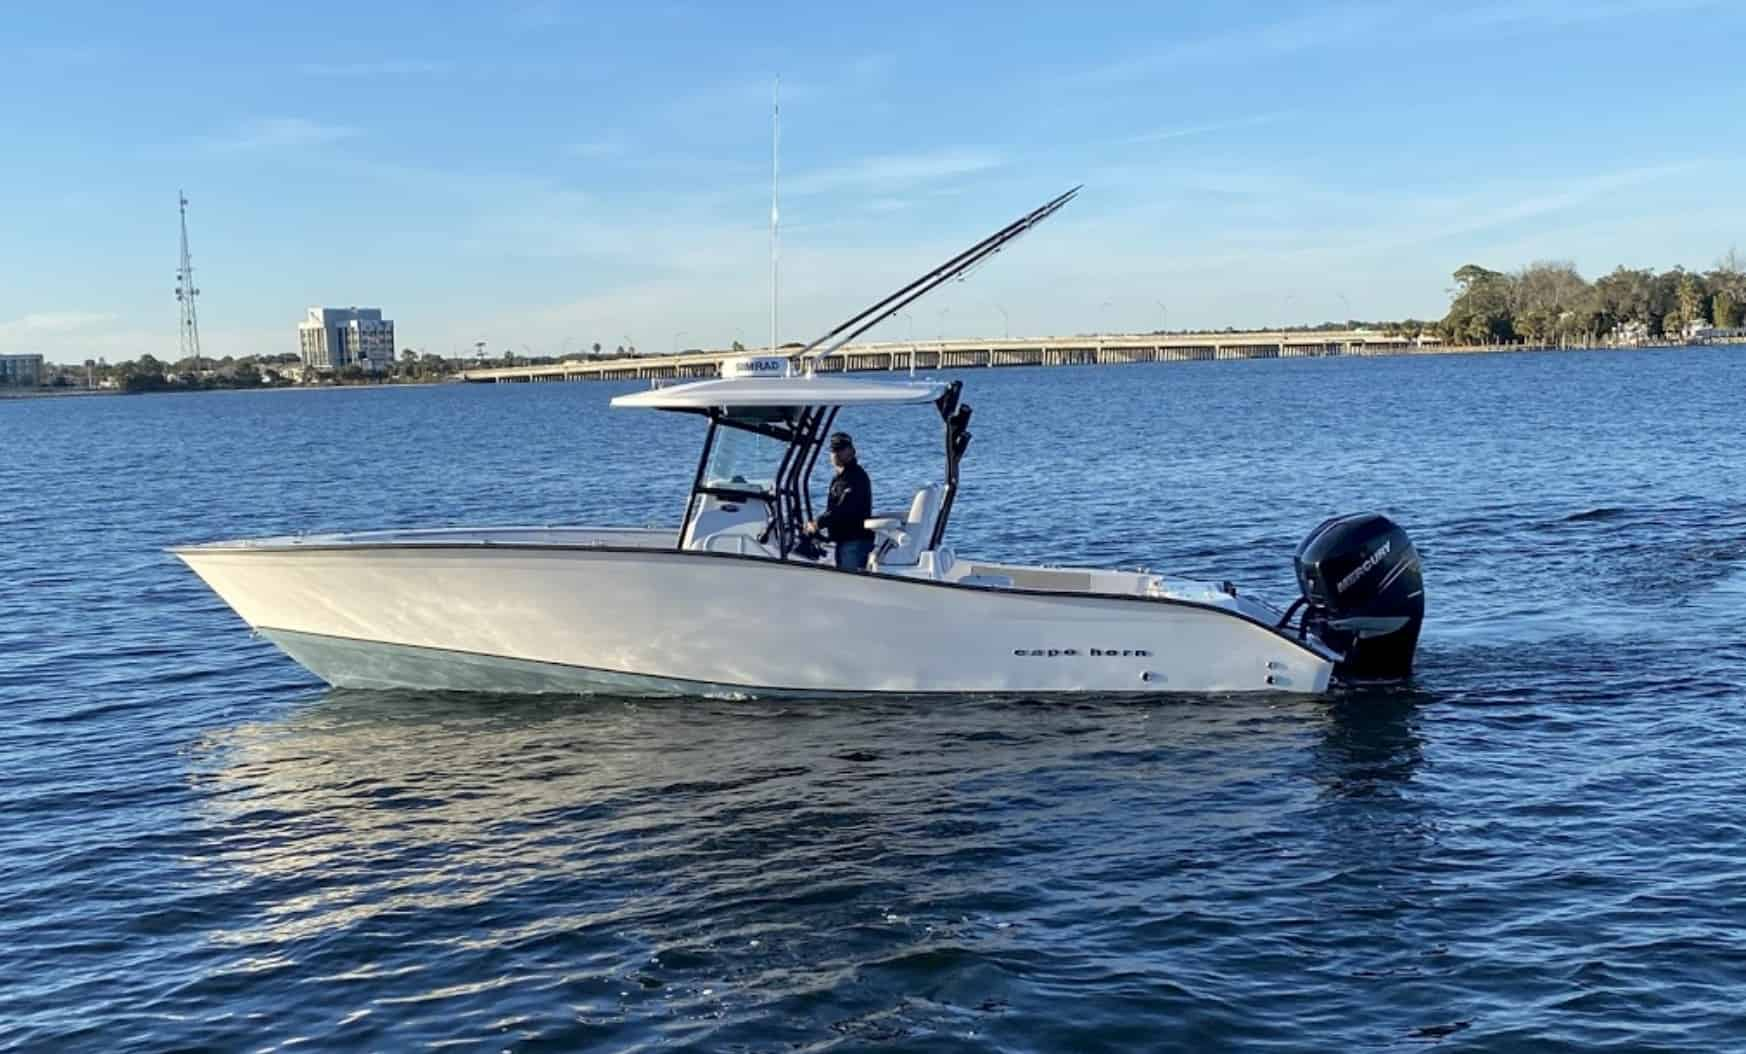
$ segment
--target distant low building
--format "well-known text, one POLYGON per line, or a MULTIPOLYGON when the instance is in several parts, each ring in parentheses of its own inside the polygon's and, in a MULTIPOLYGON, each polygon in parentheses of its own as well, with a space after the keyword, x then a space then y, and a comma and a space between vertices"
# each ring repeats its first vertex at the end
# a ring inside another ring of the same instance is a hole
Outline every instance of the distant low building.
POLYGON ((394 322, 382 317, 381 308, 332 308, 310 307, 305 321, 299 323, 299 353, 303 364, 309 369, 331 372, 356 364, 369 372, 380 372, 391 367, 394 360, 394 322))
POLYGON ((13 387, 40 387, 44 382, 44 357, 40 354, 10 354, 0 356, 0 386, 13 387))
POLYGON ((1629 320, 1617 324, 1611 332, 1609 339, 1615 346, 1639 346, 1649 342, 1650 334, 1648 323, 1642 320, 1629 320))
POLYGON ((1696 343, 1733 343, 1746 341, 1746 327, 1725 327, 1705 326, 1697 328, 1687 336, 1696 343))

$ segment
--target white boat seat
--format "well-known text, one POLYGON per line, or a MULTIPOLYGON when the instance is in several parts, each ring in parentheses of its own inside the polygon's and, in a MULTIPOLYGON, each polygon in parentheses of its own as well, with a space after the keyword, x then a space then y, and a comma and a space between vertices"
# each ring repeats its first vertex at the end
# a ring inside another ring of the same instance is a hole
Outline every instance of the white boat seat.
POLYGON ((929 542, 939 515, 943 491, 940 484, 934 483, 917 490, 908 512, 900 522, 889 516, 866 520, 866 526, 876 534, 874 566, 910 566, 916 564, 929 542))

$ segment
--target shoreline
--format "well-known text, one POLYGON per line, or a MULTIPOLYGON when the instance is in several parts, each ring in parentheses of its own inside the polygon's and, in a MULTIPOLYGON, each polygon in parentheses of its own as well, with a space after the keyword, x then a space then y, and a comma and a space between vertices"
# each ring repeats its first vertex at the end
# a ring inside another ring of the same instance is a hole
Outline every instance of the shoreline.
MULTIPOLYGON (((1123 354, 1053 362, 978 362, 916 363, 919 368, 938 369, 1012 368, 1016 366, 1119 365, 1270 360, 1308 358, 1407 358, 1470 355, 1672 351, 1729 346, 1746 347, 1746 339, 1727 339, 1695 344, 1680 342, 1651 342, 1635 345, 1430 345, 1415 347, 1350 348, 1333 351, 1315 347, 1281 349, 1270 345, 1242 346, 1239 354, 1197 357, 1136 354, 1123 348, 1123 354)), ((442 380, 343 385, 293 385, 162 390, 135 392, 112 389, 58 388, 0 389, 0 402, 16 400, 165 395, 198 395, 246 392, 330 392, 431 388, 462 384, 537 383, 555 381, 613 381, 670 375, 673 368, 666 356, 605 360, 588 363, 588 369, 563 369, 562 365, 514 367, 514 375, 495 369, 484 375, 468 376, 465 371, 442 380)), ((847 348, 845 356, 822 363, 820 372, 863 373, 901 372, 906 366, 873 363, 847 348)), ((738 353, 724 352, 723 359, 738 353)))
MULTIPOLYGON (((1184 344, 1144 337, 1058 338, 987 341, 962 340, 851 346, 816 361, 817 373, 890 373, 914 369, 943 370, 1031 367, 1091 366, 1289 359, 1423 357, 1481 354, 1619 352, 1695 349, 1745 341, 1691 343, 1662 341, 1635 345, 1407 345, 1403 340, 1364 344, 1283 340, 1273 333, 1261 341, 1248 334, 1221 335, 1218 342, 1184 344)), ((719 362, 737 353, 692 352, 673 355, 463 371, 458 379, 473 384, 566 383, 598 381, 663 380, 684 381, 719 377, 719 362)), ((793 369, 801 365, 792 352, 785 355, 793 369)))
POLYGON ((167 395, 198 395, 249 392, 302 392, 395 389, 439 387, 460 382, 457 380, 402 382, 350 385, 280 385, 249 387, 217 387, 194 389, 167 389, 131 392, 118 389, 46 388, 10 390, 0 389, 0 401, 12 399, 74 398, 167 395))

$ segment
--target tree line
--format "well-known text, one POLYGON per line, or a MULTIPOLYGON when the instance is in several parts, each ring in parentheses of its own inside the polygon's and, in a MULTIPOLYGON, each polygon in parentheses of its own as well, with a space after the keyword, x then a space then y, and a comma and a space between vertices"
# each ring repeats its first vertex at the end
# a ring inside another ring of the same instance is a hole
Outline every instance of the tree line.
POLYGON ((1447 343, 1476 344, 1634 343, 1649 340, 1681 341, 1700 327, 1737 328, 1746 320, 1746 268, 1732 249, 1707 272, 1687 271, 1681 266, 1665 272, 1622 267, 1589 283, 1569 261, 1539 261, 1507 274, 1470 263, 1455 272, 1449 313, 1439 322, 1396 322, 1389 327, 1408 336, 1434 334, 1447 343))
POLYGON ((82 365, 51 365, 44 383, 50 387, 84 387, 89 379, 100 386, 128 392, 188 391, 324 385, 423 383, 445 380, 470 367, 533 365, 547 365, 562 362, 638 356, 635 347, 622 346, 608 351, 596 342, 590 350, 561 356, 520 355, 506 349, 499 357, 488 357, 481 351, 470 357, 448 357, 404 348, 396 359, 374 370, 357 363, 330 370, 305 369, 295 353, 214 358, 163 360, 149 353, 113 365, 104 360, 91 360, 82 365))
POLYGON ((464 368, 463 360, 405 349, 397 360, 374 372, 354 363, 329 372, 303 368, 297 354, 204 357, 166 361, 148 353, 136 359, 113 364, 100 360, 90 361, 81 366, 56 365, 46 383, 52 387, 83 387, 89 379, 99 385, 127 392, 186 391, 286 387, 307 384, 423 383, 445 379, 464 368))

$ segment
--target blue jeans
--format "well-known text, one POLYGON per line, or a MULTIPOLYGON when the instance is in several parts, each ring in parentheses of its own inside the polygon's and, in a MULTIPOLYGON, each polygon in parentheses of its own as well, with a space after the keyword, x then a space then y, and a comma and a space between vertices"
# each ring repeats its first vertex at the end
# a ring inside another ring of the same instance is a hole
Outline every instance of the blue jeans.
POLYGON ((835 565, 839 570, 865 571, 874 546, 871 540, 858 541, 838 542, 835 547, 835 565))

